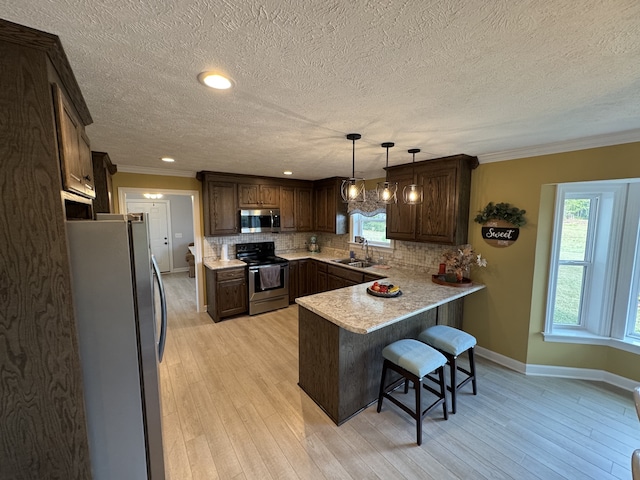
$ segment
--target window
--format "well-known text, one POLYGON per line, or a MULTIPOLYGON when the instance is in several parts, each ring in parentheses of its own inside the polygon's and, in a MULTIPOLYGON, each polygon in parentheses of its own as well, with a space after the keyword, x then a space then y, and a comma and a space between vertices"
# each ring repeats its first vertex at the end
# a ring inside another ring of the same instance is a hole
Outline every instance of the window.
POLYGON ((365 237, 370 245, 381 247, 391 247, 391 240, 386 238, 386 213, 379 213, 373 216, 365 216, 358 213, 353 213, 350 218, 351 225, 350 232, 350 242, 355 243, 355 236, 365 237))
POLYGON ((545 339, 552 341, 571 341, 619 346, 619 342, 640 347, 640 183, 626 183, 614 181, 559 185, 557 189, 553 241, 551 257, 545 339))

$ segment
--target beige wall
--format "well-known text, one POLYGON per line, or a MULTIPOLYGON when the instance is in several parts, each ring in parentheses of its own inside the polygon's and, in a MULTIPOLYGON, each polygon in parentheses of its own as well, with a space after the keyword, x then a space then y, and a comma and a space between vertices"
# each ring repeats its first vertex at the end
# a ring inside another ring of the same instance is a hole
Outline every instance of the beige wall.
POLYGON ((640 177, 640 143, 629 144, 499 162, 482 164, 472 173, 469 239, 476 249, 487 258, 489 265, 486 269, 475 269, 474 279, 485 284, 486 289, 468 297, 465 302, 464 327, 477 338, 480 346, 527 364, 586 368, 602 370, 635 380, 640 381, 640 369, 637 365, 638 355, 607 347, 545 342, 540 333, 544 328, 547 275, 549 260, 554 200, 554 189, 549 185, 557 183, 640 177), (528 222, 520 231, 520 237, 511 247, 497 249, 485 243, 481 236, 481 226, 472 220, 476 212, 490 202, 507 202, 527 211, 526 217, 528 222))
POLYGON ((153 189, 184 190, 198 190, 201 194, 201 183, 196 178, 190 177, 184 177, 140 174, 117 172, 112 179, 115 198, 115 208, 118 213, 118 189, 122 187, 137 188, 149 188, 151 194, 153 189))

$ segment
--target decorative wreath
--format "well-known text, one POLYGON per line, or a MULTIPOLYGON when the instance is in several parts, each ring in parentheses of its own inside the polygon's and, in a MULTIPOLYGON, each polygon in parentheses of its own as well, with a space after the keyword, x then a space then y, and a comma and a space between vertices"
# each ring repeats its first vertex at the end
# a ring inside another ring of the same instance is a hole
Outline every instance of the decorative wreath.
POLYGON ((474 219, 474 221, 481 224, 485 224, 493 219, 503 220, 516 226, 520 227, 526 224, 526 220, 524 216, 526 211, 510 205, 509 203, 502 203, 494 204, 493 202, 489 202, 485 208, 479 211, 477 215, 474 219))

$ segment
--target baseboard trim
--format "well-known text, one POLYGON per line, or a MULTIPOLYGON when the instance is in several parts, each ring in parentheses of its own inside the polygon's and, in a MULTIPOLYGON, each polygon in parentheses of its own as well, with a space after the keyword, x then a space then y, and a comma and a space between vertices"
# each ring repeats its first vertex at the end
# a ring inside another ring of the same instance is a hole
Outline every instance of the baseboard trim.
POLYGON ((602 370, 568 367, 526 364, 489 350, 485 348, 477 346, 474 350, 478 356, 485 358, 510 369, 526 375, 566 378, 604 382, 625 390, 631 391, 637 386, 639 382, 602 370))

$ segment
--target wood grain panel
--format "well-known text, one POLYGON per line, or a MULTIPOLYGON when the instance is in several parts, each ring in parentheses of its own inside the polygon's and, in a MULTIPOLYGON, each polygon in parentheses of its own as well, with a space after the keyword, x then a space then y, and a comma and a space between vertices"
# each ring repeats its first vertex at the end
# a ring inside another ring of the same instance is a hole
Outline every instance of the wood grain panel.
POLYGON ((91 478, 80 367, 72 301, 64 217, 60 192, 60 176, 54 140, 52 101, 47 75, 46 57, 42 51, 0 42, 0 55, 2 59, 0 100, 4 119, 1 125, 0 157, 2 161, 0 172, 0 272, 0 363, 2 367, 0 378, 0 478, 91 478))

